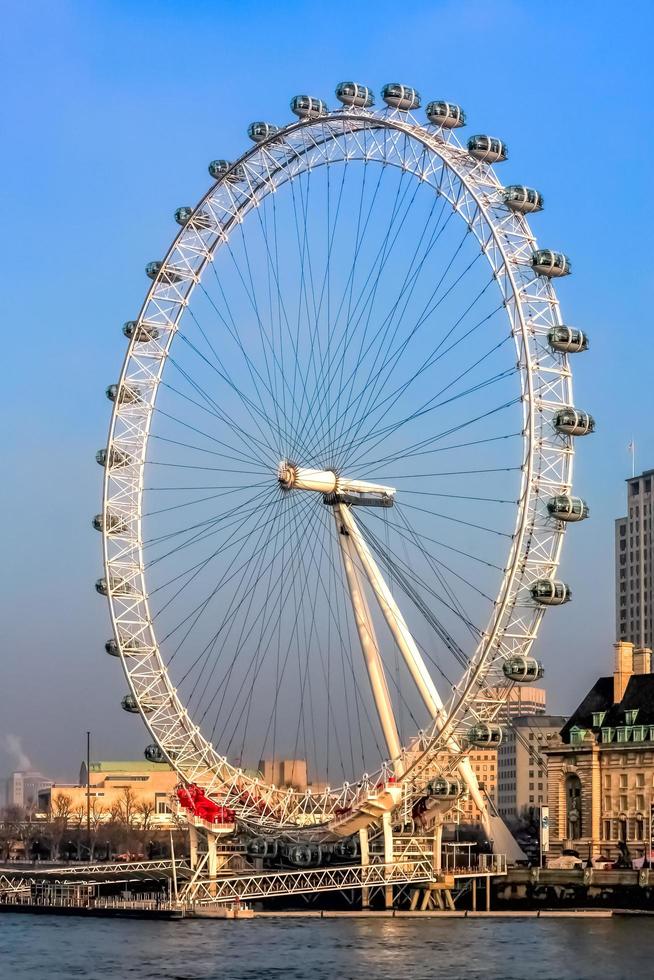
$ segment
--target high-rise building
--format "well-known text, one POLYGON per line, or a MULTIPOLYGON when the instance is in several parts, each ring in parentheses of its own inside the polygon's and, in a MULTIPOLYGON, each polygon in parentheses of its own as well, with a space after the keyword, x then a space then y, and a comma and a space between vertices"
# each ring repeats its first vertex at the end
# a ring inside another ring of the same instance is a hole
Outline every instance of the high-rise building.
POLYGON ((506 819, 528 815, 530 809, 548 803, 547 758, 542 753, 558 736, 560 730, 566 721, 566 717, 535 713, 522 717, 513 717, 510 724, 505 727, 501 744, 498 749, 498 769, 497 806, 500 816, 506 819))
POLYGON ((48 788, 52 785, 52 781, 39 772, 33 771, 16 771, 6 780, 4 806, 16 806, 22 808, 33 808, 37 806, 39 793, 48 788))
POLYGON ((649 648, 653 647, 654 587, 654 532, 652 523, 654 495, 654 468, 627 480, 627 515, 615 521, 615 578, 616 600, 616 640, 633 643, 636 648, 649 648))

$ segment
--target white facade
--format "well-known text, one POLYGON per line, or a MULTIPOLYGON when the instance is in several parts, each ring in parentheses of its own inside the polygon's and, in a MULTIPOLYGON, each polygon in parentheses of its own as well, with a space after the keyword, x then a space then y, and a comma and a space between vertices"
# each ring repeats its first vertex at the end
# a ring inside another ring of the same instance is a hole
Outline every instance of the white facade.
POLYGON ((654 542, 652 505, 654 500, 654 470, 650 469, 635 477, 627 480, 627 516, 616 520, 615 527, 616 640, 631 642, 637 648, 651 648, 654 640, 654 603, 653 552, 654 542))
POLYGON ((505 730, 503 740, 498 750, 498 773, 497 806, 500 816, 506 819, 524 815, 532 808, 548 803, 547 758, 541 753, 558 735, 566 721, 566 717, 539 714, 515 718, 505 730))

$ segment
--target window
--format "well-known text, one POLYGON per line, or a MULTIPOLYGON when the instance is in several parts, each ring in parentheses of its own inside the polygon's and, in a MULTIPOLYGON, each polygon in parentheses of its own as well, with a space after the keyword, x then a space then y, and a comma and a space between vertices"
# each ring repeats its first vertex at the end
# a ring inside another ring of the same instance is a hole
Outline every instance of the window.
POLYGON ((169 795, 166 793, 155 793, 155 810, 156 814, 161 815, 169 814, 172 812, 169 805, 169 795))
POLYGON ((573 726, 570 731, 570 738, 571 744, 582 744, 585 734, 585 730, 580 728, 576 726, 573 726))
POLYGON ((606 811, 610 811, 611 809, 611 796, 607 794, 604 798, 604 810, 606 811))
POLYGON ((603 721, 606 714, 606 710, 601 712, 594 712, 592 717, 593 719, 592 723, 594 727, 600 727, 603 721))
POLYGON ((638 712, 639 709, 632 709, 625 711, 625 717, 626 725, 630 726, 635 723, 638 712))
POLYGON ((626 812, 628 808, 628 800, 626 795, 621 795, 619 799, 619 808, 621 812, 626 812))
POLYGON ((636 809, 641 812, 645 810, 645 800, 644 796, 640 794, 636 796, 636 809))
POLYGON ((621 773, 620 776, 620 782, 619 784, 621 789, 626 789, 628 785, 628 775, 625 773, 621 773))
POLYGON ((611 788, 612 778, 610 773, 608 773, 604 775, 604 788, 610 790, 611 788))
POLYGON ((641 772, 636 774, 636 787, 641 788, 645 786, 645 774, 641 772))

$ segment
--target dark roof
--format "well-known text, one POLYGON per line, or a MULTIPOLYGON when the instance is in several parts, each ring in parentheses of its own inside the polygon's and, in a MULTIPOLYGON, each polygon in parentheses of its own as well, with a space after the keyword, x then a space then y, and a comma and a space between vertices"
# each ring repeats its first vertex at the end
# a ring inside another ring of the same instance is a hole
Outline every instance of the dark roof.
POLYGON ((573 713, 561 730, 560 734, 563 742, 570 743, 570 729, 573 727, 588 728, 592 727, 592 716, 594 712, 607 711, 613 705, 613 676, 599 678, 581 703, 573 713))
POLYGON ((636 720, 637 724, 654 724, 654 674, 631 675, 621 702, 616 705, 613 700, 614 684, 613 676, 599 678, 595 684, 561 730, 560 734, 564 743, 570 743, 570 730, 574 727, 589 729, 593 728, 593 714, 597 712, 606 712, 602 725, 616 727, 625 724, 624 711, 638 708, 639 712, 636 720))

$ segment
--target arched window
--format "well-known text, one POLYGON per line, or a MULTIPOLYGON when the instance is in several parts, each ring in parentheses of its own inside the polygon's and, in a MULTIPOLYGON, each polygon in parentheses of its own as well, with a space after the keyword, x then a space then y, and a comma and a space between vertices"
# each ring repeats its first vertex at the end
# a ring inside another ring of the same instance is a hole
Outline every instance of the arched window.
POLYGON ((576 774, 570 774, 566 776, 565 785, 567 838, 573 840, 581 838, 582 832, 581 791, 581 782, 579 778, 576 774))

